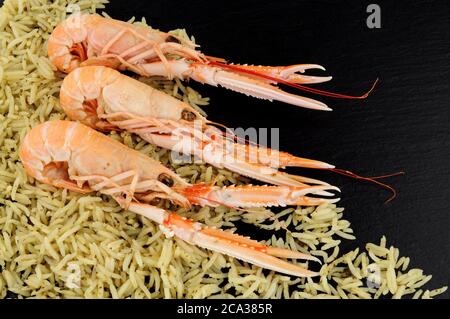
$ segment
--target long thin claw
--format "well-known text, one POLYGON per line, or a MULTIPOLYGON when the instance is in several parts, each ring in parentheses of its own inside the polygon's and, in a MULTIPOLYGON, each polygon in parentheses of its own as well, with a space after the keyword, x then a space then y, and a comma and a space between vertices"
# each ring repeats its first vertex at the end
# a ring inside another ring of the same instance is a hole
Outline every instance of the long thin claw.
POLYGON ((214 76, 214 80, 207 83, 211 85, 219 85, 225 88, 257 98, 266 99, 271 101, 275 100, 302 107, 318 110, 329 111, 333 110, 323 103, 312 99, 288 93, 278 88, 258 79, 256 79, 230 72, 221 70, 217 70, 214 76))
POLYGON ((289 67, 285 67, 280 73, 280 77, 288 80, 294 83, 305 84, 313 84, 326 82, 332 80, 332 76, 326 76, 322 77, 316 76, 310 76, 297 74, 297 72, 303 73, 309 69, 319 69, 325 71, 325 69, 323 66, 315 64, 302 64, 298 65, 294 65, 289 67))
MULTIPOLYGON (((302 187, 308 184, 321 185, 329 185, 328 183, 318 180, 290 174, 283 172, 263 164, 254 164, 238 158, 230 157, 223 157, 224 151, 219 149, 217 153, 212 150, 198 149, 197 147, 199 144, 186 137, 179 137, 171 135, 154 134, 149 132, 139 132, 138 134, 145 140, 156 145, 189 155, 195 155, 203 161, 220 168, 224 168, 240 174, 263 182, 275 185, 285 186, 302 187)), ((328 164, 324 163, 326 169, 328 164)), ((312 161, 307 163, 312 165, 312 161)))
MULTIPOLYGON (((281 248, 276 248, 267 246, 245 237, 231 233, 207 227, 203 225, 156 207, 132 202, 128 207, 128 210, 146 217, 160 224, 167 237, 176 236, 189 243, 204 248, 228 255, 255 265, 289 275, 303 277, 311 277, 319 274, 285 261, 274 256, 278 256, 288 258, 300 258, 308 260, 317 260, 315 257, 281 248)), ((119 203, 122 201, 118 199, 119 203)))
POLYGON ((267 253, 275 257, 285 258, 298 259, 309 260, 321 263, 321 262, 318 258, 311 255, 301 253, 301 252, 294 251, 286 249, 275 247, 267 247, 266 253, 267 253))
MULTIPOLYGON (((310 255, 282 248, 267 246, 251 239, 243 236, 220 230, 207 227, 203 229, 202 234, 207 236, 207 241, 214 241, 219 244, 224 248, 233 249, 233 252, 224 252, 227 254, 242 260, 251 262, 262 267, 294 275, 301 276, 309 274, 313 276, 318 274, 299 267, 276 258, 277 257, 308 260, 319 262, 321 261, 317 258, 310 255), (295 271, 295 273, 290 273, 286 271, 287 265, 294 266, 293 268, 289 267, 291 269, 295 271), (252 252, 258 255, 253 262, 250 259, 252 252), (278 269, 271 268, 276 265, 283 267, 278 269), (267 261, 276 261, 268 265, 267 261), (238 256, 240 252, 244 254, 242 257, 238 256), (263 263, 259 264, 258 261, 263 263)), ((200 242, 195 244, 201 246, 200 242)))
POLYGON ((338 187, 330 186, 311 186, 297 187, 275 186, 255 186, 251 185, 241 186, 218 187, 205 184, 196 184, 180 190, 188 199, 192 204, 215 206, 219 204, 237 208, 264 207, 295 205, 308 206, 316 206, 325 203, 335 203, 338 199, 319 198, 307 196, 308 195, 335 196, 328 191, 339 191, 338 187))
POLYGON ((249 144, 233 143, 234 153, 238 158, 247 160, 258 163, 267 165, 274 168, 282 168, 290 166, 293 167, 299 167, 319 169, 331 169, 335 166, 321 161, 298 157, 289 153, 267 148, 263 146, 249 144))
POLYGON ((329 184, 325 182, 315 179, 308 178, 291 174, 286 173, 273 168, 258 164, 253 164, 238 160, 223 162, 223 167, 239 174, 259 180, 268 183, 276 185, 284 186, 301 187, 309 184, 324 185, 329 186, 329 184))
POLYGON ((323 77, 315 76, 309 76, 301 74, 298 74, 298 72, 303 73, 307 70, 312 69, 319 69, 325 71, 325 69, 323 66, 315 64, 296 64, 298 65, 284 66, 263 66, 241 65, 235 65, 240 68, 253 71, 274 77, 278 77, 293 83, 304 84, 311 84, 327 82, 333 78, 330 76, 323 77))

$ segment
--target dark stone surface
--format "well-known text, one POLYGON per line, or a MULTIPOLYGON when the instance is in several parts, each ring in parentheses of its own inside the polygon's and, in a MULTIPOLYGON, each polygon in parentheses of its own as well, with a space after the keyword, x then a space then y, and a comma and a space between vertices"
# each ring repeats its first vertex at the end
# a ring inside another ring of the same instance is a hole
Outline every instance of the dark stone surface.
POLYGON ((450 93, 447 85, 450 74, 450 41, 448 35, 450 28, 450 3, 443 1, 375 1, 381 8, 382 29, 369 29, 366 25, 366 7, 371 1, 232 1, 227 2, 201 1, 130 1, 112 1, 106 11, 115 18, 126 19, 133 15, 139 19, 145 15, 149 24, 164 31, 184 26, 195 37, 203 52, 238 63, 281 65, 300 63, 320 63, 328 69, 326 73, 335 76, 330 83, 314 86, 337 92, 356 94, 364 92, 377 77, 381 81, 372 95, 364 101, 342 100, 317 97, 333 108, 333 112, 312 111, 288 105, 252 99, 236 93, 191 82, 202 94, 211 97, 211 106, 206 108, 210 119, 234 127, 280 127, 280 149, 299 155, 331 162, 337 166, 370 176, 405 170, 406 175, 388 179, 399 193, 394 201, 384 204, 390 193, 371 184, 328 173, 320 173, 303 170, 298 172, 324 179, 340 187, 343 191, 341 205, 346 208, 346 216, 351 222, 358 241, 344 244, 346 248, 363 247, 366 242, 377 242, 384 233, 388 237, 388 243, 400 248, 400 253, 411 257, 411 266, 423 268, 427 274, 434 274, 429 288, 448 284, 450 276, 449 262, 450 188, 449 148, 450 144, 450 93))

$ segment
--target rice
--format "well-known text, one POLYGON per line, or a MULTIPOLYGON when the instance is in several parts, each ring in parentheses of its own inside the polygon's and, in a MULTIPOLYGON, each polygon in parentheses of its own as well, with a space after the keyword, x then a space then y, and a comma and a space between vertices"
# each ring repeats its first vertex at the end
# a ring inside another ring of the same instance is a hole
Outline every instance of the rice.
MULTIPOLYGON (((340 246, 343 241, 355 239, 350 222, 344 219, 343 209, 332 205, 322 205, 316 208, 288 208, 276 213, 266 209, 243 212, 223 207, 212 208, 178 209, 177 213, 208 225, 235 231, 242 222, 268 234, 264 243, 309 253, 320 258, 323 264, 319 276, 313 279, 296 278, 265 270, 221 254, 198 248, 175 238, 166 238, 163 230, 151 221, 121 209, 112 198, 95 194, 83 196, 36 182, 26 175, 18 157, 18 148, 22 139, 30 128, 46 120, 66 118, 59 105, 58 94, 63 75, 57 72, 47 58, 45 43, 54 27, 67 16, 67 9, 77 4, 81 10, 91 12, 104 8, 107 0, 6 0, 0 11, 0 189, 0 298, 29 297, 34 298, 241 298, 376 298, 388 294, 397 299, 409 294, 414 298, 431 298, 446 291, 447 287, 431 290, 420 289, 432 278, 418 269, 409 269, 410 258, 399 256, 399 250, 386 246, 386 237, 382 238, 380 244, 366 244, 366 252, 352 251, 340 255, 340 246), (272 234, 278 230, 284 233, 281 237, 272 234)), ((112 137, 170 166, 181 176, 194 183, 216 181, 218 186, 243 183, 248 180, 234 173, 201 163, 187 164, 175 164, 167 151, 146 143, 138 138, 126 133, 110 133, 112 137)), ((140 78, 142 81, 187 102, 204 114, 200 107, 207 105, 209 100, 177 80, 140 78)), ((179 36, 189 38, 184 28, 171 32, 179 36)), ((132 18, 135 23, 146 25, 145 19, 137 22, 132 18)), ((170 208, 169 203, 163 202, 161 207, 170 208)), ((297 263, 307 268, 308 263, 297 263)))

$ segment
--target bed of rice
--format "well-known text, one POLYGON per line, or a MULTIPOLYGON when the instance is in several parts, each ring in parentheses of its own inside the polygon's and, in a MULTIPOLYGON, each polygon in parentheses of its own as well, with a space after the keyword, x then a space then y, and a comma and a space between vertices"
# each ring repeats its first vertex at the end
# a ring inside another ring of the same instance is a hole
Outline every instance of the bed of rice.
MULTIPOLYGON (((234 298, 377 298, 383 296, 398 298, 405 296, 417 298, 430 298, 445 291, 446 287, 433 290, 420 289, 432 278, 418 269, 409 269, 409 258, 400 256, 398 249, 387 245, 384 236, 378 244, 367 244, 364 251, 355 250, 342 255, 339 248, 342 241, 355 239, 349 222, 343 218, 343 209, 332 205, 325 205, 315 208, 288 208, 276 214, 267 210, 245 213, 221 207, 177 212, 209 225, 236 231, 236 224, 246 223, 267 233, 267 244, 308 252, 324 261, 319 276, 313 279, 295 278, 264 270, 229 257, 194 247, 175 238, 166 239, 156 224, 119 208, 111 198, 96 195, 82 196, 35 182, 26 175, 18 158, 18 148, 23 137, 30 128, 49 119, 65 118, 58 104, 58 95, 62 75, 55 72, 46 56, 46 40, 53 29, 66 15, 66 9, 69 4, 76 4, 83 10, 93 12, 104 7, 106 0, 6 0, 0 11, 0 279, 0 297, 69 298, 234 298), (281 235, 275 238, 274 231, 281 235)), ((219 185, 238 184, 244 182, 238 175, 206 165, 173 165, 168 152, 148 144, 128 134, 112 135, 120 141, 173 167, 178 173, 192 182, 215 180, 219 185)), ((179 82, 158 80, 147 82, 196 106, 206 105, 208 100, 179 82)))

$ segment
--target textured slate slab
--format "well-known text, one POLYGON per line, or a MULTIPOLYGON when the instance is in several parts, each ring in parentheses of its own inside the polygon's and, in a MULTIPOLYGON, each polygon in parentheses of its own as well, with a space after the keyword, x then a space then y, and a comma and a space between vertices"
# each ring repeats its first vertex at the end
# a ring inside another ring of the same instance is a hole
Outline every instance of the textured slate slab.
POLYGON ((232 127, 280 127, 281 149, 303 156, 324 160, 346 169, 370 176, 404 170, 408 174, 388 180, 399 192, 397 199, 388 204, 383 204, 389 194, 375 186, 328 173, 304 172, 310 176, 321 177, 343 189, 341 205, 346 208, 346 216, 352 223, 358 240, 345 246, 350 249, 378 239, 385 233, 390 243, 399 247, 402 254, 412 257, 412 266, 423 268, 426 273, 433 274, 432 287, 449 283, 450 223, 449 185, 450 175, 450 93, 448 88, 450 56, 450 4, 445 1, 417 1, 411 2, 377 1, 381 8, 382 29, 368 29, 366 23, 368 1, 255 1, 245 1, 222 3, 207 1, 167 1, 113 0, 107 10, 110 15, 119 19, 145 16, 151 25, 162 30, 184 27, 193 35, 207 54, 226 58, 239 63, 269 64, 319 63, 327 67, 327 72, 335 77, 333 81, 319 87, 339 92, 356 94, 365 91, 378 76, 381 81, 373 94, 365 101, 322 99, 334 108, 334 112, 320 112, 301 109, 292 106, 253 99, 221 89, 191 84, 203 94, 211 97, 211 106, 207 108, 210 118, 232 127))
POLYGON ((388 204, 383 204, 389 194, 376 186, 329 173, 313 174, 340 186, 343 191, 341 203, 356 232, 357 241, 346 246, 350 249, 378 239, 385 233, 390 243, 399 247, 402 253, 412 258, 412 266, 420 267, 433 276, 432 285, 437 286, 449 283, 450 273, 449 265, 450 187, 449 149, 450 143, 450 94, 448 86, 450 75, 450 42, 448 34, 450 30, 450 3, 443 1, 417 1, 411 2, 377 1, 381 8, 382 29, 369 29, 366 24, 368 1, 245 1, 222 3, 207 1, 112 1, 107 10, 113 17, 122 19, 145 16, 151 25, 162 30, 184 27, 193 35, 207 54, 226 58, 237 63, 271 64, 318 63, 323 64, 334 78, 332 82, 319 87, 339 92, 357 94, 365 91, 378 76, 381 81, 372 96, 363 101, 324 99, 335 110, 331 112, 310 111, 292 106, 253 99, 221 89, 191 83, 205 95, 210 96, 212 105, 206 109, 210 118, 233 127, 280 127, 281 149, 297 154, 331 162, 338 166, 371 176, 403 170, 408 174, 388 180, 399 192, 397 199, 388 204))

